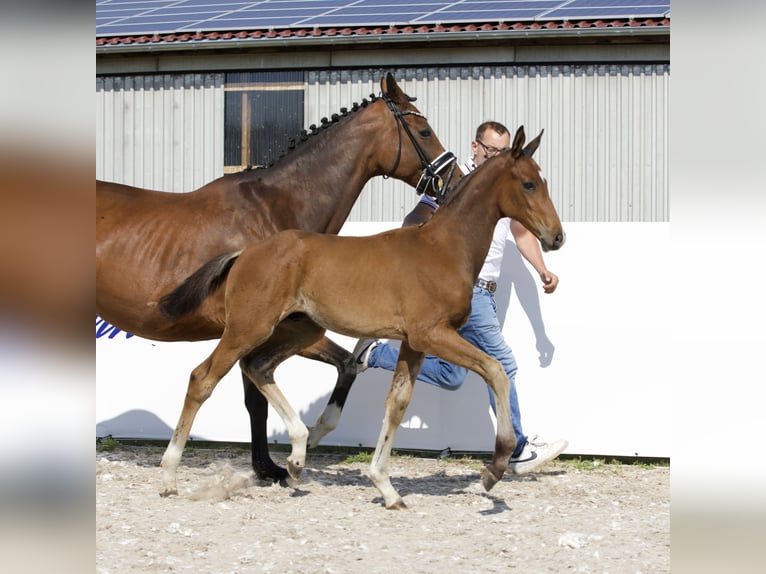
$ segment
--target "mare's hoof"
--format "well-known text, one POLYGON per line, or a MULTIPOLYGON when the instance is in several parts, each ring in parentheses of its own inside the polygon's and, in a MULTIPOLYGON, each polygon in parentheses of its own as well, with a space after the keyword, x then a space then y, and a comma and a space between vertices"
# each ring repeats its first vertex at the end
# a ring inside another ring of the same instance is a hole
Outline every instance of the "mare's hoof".
POLYGON ((490 491, 499 480, 499 477, 496 477, 488 467, 483 467, 480 472, 482 485, 486 491, 490 491))
POLYGON ((159 494, 163 498, 175 495, 179 494, 176 488, 169 489, 171 488, 167 488, 160 491, 159 494))
POLYGON ((289 475, 287 470, 274 464, 269 466, 268 468, 259 468, 253 467, 255 474, 259 481, 268 482, 272 484, 274 483, 287 484, 285 482, 289 475))

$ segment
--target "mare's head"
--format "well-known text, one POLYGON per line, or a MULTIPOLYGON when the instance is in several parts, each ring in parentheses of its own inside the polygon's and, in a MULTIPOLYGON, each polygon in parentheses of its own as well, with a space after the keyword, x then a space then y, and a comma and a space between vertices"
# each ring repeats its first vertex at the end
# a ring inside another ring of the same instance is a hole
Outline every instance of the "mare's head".
MULTIPOLYGON (((538 238, 544 251, 559 249, 565 243, 565 234, 558 215, 548 192, 547 181, 543 175, 541 169, 532 156, 539 146, 543 131, 525 147, 525 137, 523 125, 517 131, 510 149, 499 156, 510 162, 510 178, 504 179, 503 192, 500 196, 500 206, 503 214, 519 221, 538 238)), ((494 158, 490 161, 504 161, 494 158)))
POLYGON ((445 150, 426 118, 412 103, 416 98, 408 96, 399 86, 391 73, 387 73, 380 81, 382 98, 376 101, 376 109, 379 114, 376 154, 375 159, 378 171, 382 175, 399 179, 416 188, 419 193, 434 193, 446 186, 455 164, 455 155, 445 150))

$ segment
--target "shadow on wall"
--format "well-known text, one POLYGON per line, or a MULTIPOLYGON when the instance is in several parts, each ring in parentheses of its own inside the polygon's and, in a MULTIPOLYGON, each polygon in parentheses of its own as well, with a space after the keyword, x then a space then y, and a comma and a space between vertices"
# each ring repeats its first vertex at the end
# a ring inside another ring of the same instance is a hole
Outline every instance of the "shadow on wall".
MULTIPOLYGON (((116 438, 122 438, 160 440, 170 440, 174 429, 170 427, 155 414, 146 410, 134 409, 107 420, 96 422, 96 438, 102 438, 108 436, 116 438)), ((189 440, 207 440, 201 437, 191 434, 189 440)))
POLYGON ((498 316, 501 326, 504 325, 509 303, 514 289, 519 302, 531 325, 536 339, 536 348, 538 352, 539 366, 545 368, 551 364, 555 347, 546 334, 540 306, 541 280, 530 272, 514 242, 509 240, 506 245, 501 273, 496 294, 498 316))

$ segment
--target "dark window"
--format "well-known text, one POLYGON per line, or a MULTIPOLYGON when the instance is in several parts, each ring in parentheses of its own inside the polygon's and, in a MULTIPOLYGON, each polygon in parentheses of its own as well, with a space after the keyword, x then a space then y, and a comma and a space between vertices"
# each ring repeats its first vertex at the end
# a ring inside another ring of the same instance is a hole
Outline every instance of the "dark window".
POLYGON ((263 166, 277 160, 286 150, 291 139, 295 139, 303 128, 304 90, 304 77, 301 71, 283 72, 251 72, 226 74, 225 97, 225 129, 224 160, 226 172, 238 171, 248 166, 263 166))

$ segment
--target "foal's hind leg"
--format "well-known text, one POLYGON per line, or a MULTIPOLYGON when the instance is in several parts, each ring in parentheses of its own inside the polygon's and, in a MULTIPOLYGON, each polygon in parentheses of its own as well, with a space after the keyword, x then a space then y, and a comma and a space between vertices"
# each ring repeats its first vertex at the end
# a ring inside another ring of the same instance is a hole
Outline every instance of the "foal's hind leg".
POLYGON ((273 378, 274 370, 286 359, 320 339, 324 333, 323 329, 312 322, 303 315, 292 315, 278 325, 270 339, 264 344, 241 360, 240 365, 245 373, 265 398, 279 414, 286 426, 292 445, 292 452, 288 459, 287 471, 290 476, 297 479, 305 465, 306 449, 308 430, 275 383, 273 378))
POLYGON ((271 459, 268 447, 267 433, 268 401, 243 370, 242 374, 244 390, 244 401, 250 417, 251 439, 251 457, 253 470, 259 479, 282 483, 288 476, 287 470, 278 465, 271 459))
POLYGON ((324 337, 312 346, 302 351, 300 355, 307 358, 324 362, 335 366, 338 372, 338 377, 334 388, 327 405, 314 426, 309 429, 308 448, 312 448, 318 445, 322 438, 337 427, 342 410, 344 406, 352 385, 356 378, 356 366, 354 357, 351 353, 328 338, 324 337))
MULTIPOLYGON (((356 377, 356 367, 353 355, 326 337, 299 353, 303 357, 334 365, 338 372, 338 377, 333 391, 325 409, 309 432, 307 447, 312 448, 318 445, 322 438, 336 428, 343 408, 351 387, 356 377)), ((288 477, 288 471, 272 462, 268 448, 267 431, 268 401, 243 371, 245 405, 249 413, 251 430, 251 454, 252 466, 259 479, 282 483, 288 477)))
POLYGON ((386 508, 391 509, 403 509, 407 506, 390 482, 388 466, 395 433, 400 424, 407 407, 410 401, 415 381, 422 365, 424 354, 411 349, 407 343, 403 341, 400 350, 390 389, 386 399, 386 406, 383 424, 370 468, 370 475, 373 482, 383 496, 386 508))
POLYGON ((239 358, 236 349, 223 347, 219 344, 210 356, 196 368, 191 373, 182 411, 171 440, 161 460, 162 476, 161 496, 166 496, 177 493, 176 476, 178 466, 195 417, 200 407, 211 394, 215 387, 221 379, 232 367, 239 358))
POLYGON ((292 446, 291 454, 287 459, 287 472, 294 480, 299 478, 305 465, 307 439, 309 434, 307 428, 275 383, 273 377, 273 368, 265 372, 250 373, 251 378, 257 388, 261 392, 285 423, 292 446))

